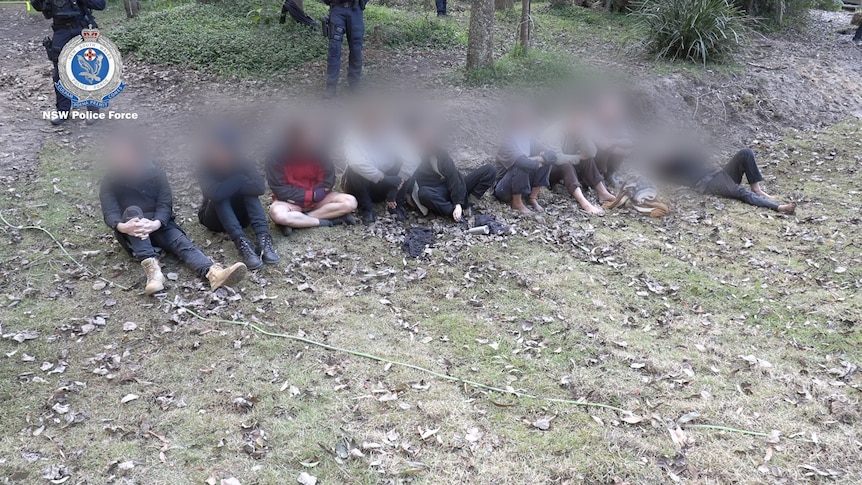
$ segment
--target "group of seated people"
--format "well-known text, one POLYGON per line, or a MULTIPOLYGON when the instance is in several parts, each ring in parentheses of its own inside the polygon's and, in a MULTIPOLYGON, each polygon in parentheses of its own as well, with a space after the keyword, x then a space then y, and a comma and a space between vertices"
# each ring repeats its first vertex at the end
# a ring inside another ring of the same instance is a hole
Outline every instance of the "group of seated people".
MULTIPOLYGON (((629 133, 623 106, 617 98, 607 98, 589 110, 580 105, 567 108, 558 121, 537 132, 538 118, 534 109, 522 105, 508 112, 506 129, 494 161, 464 174, 444 147, 441 125, 428 118, 410 117, 394 120, 381 111, 369 110, 343 136, 344 171, 338 191, 336 170, 324 124, 318 118, 289 124, 278 147, 266 157, 264 174, 244 155, 237 130, 227 127, 214 128, 205 138, 195 173, 203 198, 197 215, 200 223, 213 232, 224 233, 233 241, 242 261, 223 268, 198 250, 175 221, 170 185, 166 173, 154 164, 150 146, 137 137, 121 136, 114 138, 108 153, 108 172, 101 183, 100 198, 105 223, 113 230, 120 245, 135 259, 141 262, 147 278, 145 293, 150 296, 164 290, 165 281, 158 259, 162 252, 171 253, 208 281, 212 290, 237 283, 250 271, 278 261, 262 199, 268 186, 273 196, 267 214, 286 236, 295 229, 358 224, 356 216, 366 225, 375 222, 374 204, 381 203, 400 221, 410 212, 447 217, 459 223, 469 218, 473 203, 489 192, 521 215, 543 210, 539 202, 542 189, 561 183, 587 214, 602 215, 601 203, 613 201, 619 166, 634 153, 635 143, 629 133), (587 199, 587 192, 594 190, 598 205, 587 199), (245 229, 252 228, 255 244, 248 238, 245 229)), ((795 212, 795 204, 776 204, 760 185, 763 180, 751 150, 744 149, 722 170, 709 168, 702 153, 669 152, 649 165, 654 174, 705 193, 735 199, 788 214, 795 212), (739 185, 745 175, 752 190, 739 185)))

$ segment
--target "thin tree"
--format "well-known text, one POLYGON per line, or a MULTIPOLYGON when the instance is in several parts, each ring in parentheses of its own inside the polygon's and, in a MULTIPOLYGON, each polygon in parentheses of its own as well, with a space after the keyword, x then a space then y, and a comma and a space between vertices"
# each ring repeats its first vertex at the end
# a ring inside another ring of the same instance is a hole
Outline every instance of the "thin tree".
POLYGON ((473 70, 493 66, 493 38, 495 14, 494 9, 495 4, 494 0, 472 0, 468 34, 467 59, 467 70, 473 70))
POLYGON ((530 16, 531 0, 522 0, 522 9, 519 30, 520 55, 526 56, 530 47, 531 29, 531 20, 530 16))

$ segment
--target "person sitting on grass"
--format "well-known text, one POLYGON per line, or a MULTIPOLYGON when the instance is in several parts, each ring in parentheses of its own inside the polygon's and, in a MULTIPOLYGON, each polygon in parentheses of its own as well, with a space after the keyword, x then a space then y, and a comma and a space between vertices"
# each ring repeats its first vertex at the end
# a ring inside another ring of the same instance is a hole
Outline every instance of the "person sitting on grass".
POLYGON ((626 121, 626 116, 622 101, 617 95, 607 94, 599 101, 594 114, 595 123, 591 130, 591 137, 596 146, 597 150, 595 158, 598 169, 604 178, 605 185, 612 188, 619 185, 616 174, 625 159, 632 154, 634 143, 626 121))
POLYGON ((224 286, 234 285, 244 278, 248 268, 242 263, 237 263, 225 268, 204 255, 192 242, 175 221, 172 203, 172 194, 166 174, 152 164, 145 145, 141 140, 122 136, 115 138, 110 147, 108 155, 108 172, 101 182, 100 199, 104 222, 112 229, 119 244, 135 259, 141 262, 147 278, 145 294, 152 295, 164 289, 164 279, 159 262, 159 254, 163 251, 173 254, 202 277, 208 279, 212 291, 224 286))
POLYGON ((688 149, 671 156, 664 157, 656 163, 659 175, 671 182, 692 188, 703 194, 714 195, 720 197, 739 200, 749 205, 767 208, 785 214, 794 214, 797 206, 795 202, 780 204, 773 201, 771 196, 762 187, 763 177, 756 162, 755 153, 748 147, 737 152, 723 168, 710 167, 702 152, 688 149), (747 180, 750 190, 741 186, 743 175, 747 180))
POLYGON ((556 161, 554 152, 547 150, 532 135, 535 125, 535 118, 531 108, 519 105, 511 114, 506 135, 496 155, 495 164, 497 171, 497 178, 494 193, 499 200, 508 204, 516 211, 523 214, 544 210, 537 200, 541 189, 549 186, 549 177, 551 169, 556 161))
POLYGON ((578 203, 585 212, 595 215, 604 215, 604 210, 599 206, 593 205, 585 196, 582 189, 582 182, 587 184, 587 188, 592 187, 596 192, 600 201, 605 202, 614 200, 615 196, 606 189, 604 179, 597 166, 595 160, 597 150, 595 145, 586 133, 587 126, 585 117, 581 111, 575 108, 570 110, 565 119, 553 124, 544 131, 541 140, 545 146, 556 154, 557 161, 551 170, 549 179, 551 186, 563 182, 567 191, 578 203))
POLYGON ((470 196, 480 200, 496 180, 496 169, 491 165, 485 165, 472 171, 465 176, 459 171, 448 152, 440 147, 436 131, 429 121, 419 121, 412 129, 411 136, 414 146, 422 159, 412 178, 407 181, 402 189, 407 204, 426 216, 432 214, 451 218, 456 222, 461 222, 465 216, 469 216, 470 208, 470 196))
POLYGON ((294 122, 289 126, 285 143, 266 163, 267 180, 273 195, 273 201, 269 209, 270 216, 275 223, 283 227, 286 236, 295 228, 326 227, 343 224, 354 225, 356 221, 352 213, 357 207, 356 199, 351 195, 338 192, 333 189, 336 177, 334 164, 324 149, 319 125, 313 122, 302 123, 294 122))
POLYGON ((224 232, 230 237, 247 267, 252 270, 260 269, 264 263, 274 264, 280 261, 273 248, 265 211, 258 197, 265 192, 265 181, 254 164, 241 156, 237 134, 231 128, 223 127, 211 136, 204 148, 201 162, 198 168, 198 180, 204 198, 198 213, 199 222, 213 232, 224 232), (253 228, 257 241, 257 248, 253 247, 242 229, 249 226, 253 228))
POLYGON ((412 175, 419 163, 419 158, 405 141, 401 133, 391 125, 384 112, 371 108, 362 111, 363 117, 345 137, 344 144, 344 154, 347 167, 342 181, 344 190, 356 198, 359 213, 363 223, 367 226, 377 220, 372 204, 385 202, 388 212, 395 215, 401 221, 404 217, 404 208, 398 205, 399 192, 405 183, 412 175))

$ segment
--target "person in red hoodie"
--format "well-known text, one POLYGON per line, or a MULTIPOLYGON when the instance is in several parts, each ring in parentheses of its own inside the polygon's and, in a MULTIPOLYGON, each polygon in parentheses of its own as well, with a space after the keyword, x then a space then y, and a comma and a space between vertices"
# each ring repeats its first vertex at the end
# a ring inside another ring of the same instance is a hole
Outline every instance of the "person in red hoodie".
POLYGON ((275 223, 283 227, 286 235, 294 228, 323 227, 345 224, 350 225, 356 224, 356 220, 352 214, 357 206, 357 201, 353 196, 332 190, 336 180, 334 163, 323 148, 321 132, 315 123, 293 123, 288 129, 285 144, 266 162, 266 172, 268 184, 273 194, 273 202, 269 209, 270 216, 275 223))

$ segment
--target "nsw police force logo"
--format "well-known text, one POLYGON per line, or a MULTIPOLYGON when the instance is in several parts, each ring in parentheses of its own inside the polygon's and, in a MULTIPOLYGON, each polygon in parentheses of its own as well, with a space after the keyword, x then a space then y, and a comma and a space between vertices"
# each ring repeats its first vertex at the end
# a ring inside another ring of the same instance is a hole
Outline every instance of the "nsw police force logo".
POLYGON ((73 107, 93 106, 100 108, 107 108, 110 100, 119 94, 125 88, 125 84, 121 81, 122 61, 120 52, 114 43, 101 35, 97 29, 84 29, 80 37, 70 40, 61 51, 58 62, 60 79, 56 86, 59 92, 71 100, 73 107))

